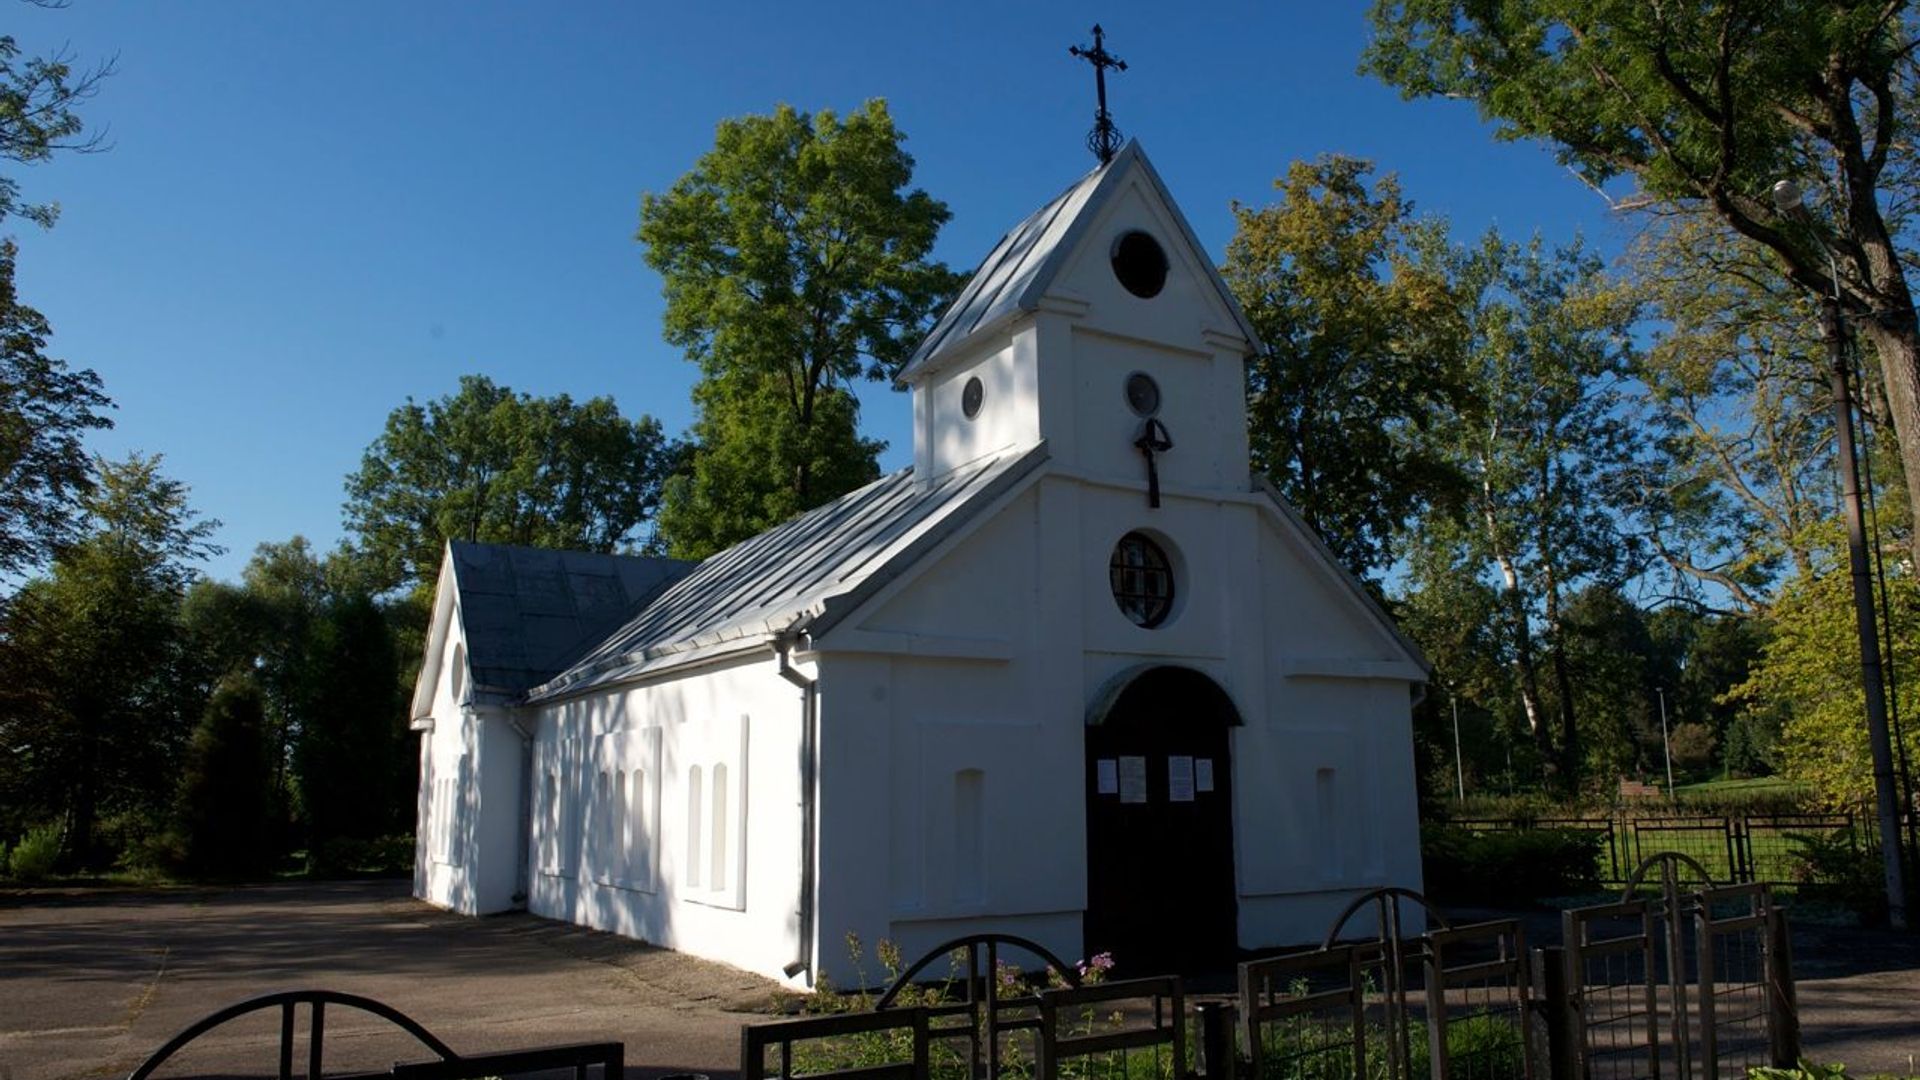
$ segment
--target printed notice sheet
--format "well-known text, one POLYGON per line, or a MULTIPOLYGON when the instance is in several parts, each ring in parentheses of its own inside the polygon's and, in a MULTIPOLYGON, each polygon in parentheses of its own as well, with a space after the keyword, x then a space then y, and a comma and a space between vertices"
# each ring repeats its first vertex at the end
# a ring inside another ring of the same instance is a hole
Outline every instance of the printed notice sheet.
POLYGON ((1200 792, 1211 792, 1215 790, 1214 783, 1213 760, 1209 758, 1197 758, 1195 762, 1195 770, 1196 790, 1200 792))
POLYGON ((1190 756, 1170 756, 1168 760, 1169 766, 1169 802, 1194 802, 1195 782, 1194 759, 1190 756))
POLYGON ((1148 802, 1147 789, 1146 758, 1135 756, 1121 756, 1119 760, 1119 777, 1120 799, 1121 803, 1144 803, 1148 802))
POLYGON ((1097 790, 1099 794, 1106 795, 1116 794, 1119 789, 1117 762, 1113 759, 1097 759, 1097 790))

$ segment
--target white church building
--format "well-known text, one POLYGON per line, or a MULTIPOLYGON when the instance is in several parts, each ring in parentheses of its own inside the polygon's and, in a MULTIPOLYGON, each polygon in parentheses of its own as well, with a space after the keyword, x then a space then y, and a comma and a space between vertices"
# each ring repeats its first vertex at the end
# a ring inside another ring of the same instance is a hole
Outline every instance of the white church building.
POLYGON ((988 930, 1024 935, 1071 959, 1111 951, 1125 971, 1175 970, 1229 959, 1239 949, 1317 941, 1338 909, 1364 889, 1421 885, 1410 717, 1428 674, 1423 658, 1273 489, 1248 473, 1244 362, 1261 345, 1145 155, 1132 143, 1005 235, 899 376, 913 405, 914 464, 699 563, 452 543, 447 550, 411 717, 421 739, 416 895, 469 915, 518 909, 646 940, 801 985, 851 978, 845 935, 894 939, 908 957, 955 935, 988 930))

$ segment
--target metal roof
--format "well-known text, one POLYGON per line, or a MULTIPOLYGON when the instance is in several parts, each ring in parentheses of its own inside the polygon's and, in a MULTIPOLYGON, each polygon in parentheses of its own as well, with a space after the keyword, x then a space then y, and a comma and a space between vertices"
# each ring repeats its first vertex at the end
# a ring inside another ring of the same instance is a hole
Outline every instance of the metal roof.
POLYGON ((643 663, 697 647, 740 638, 803 630, 819 635, 1027 474, 1047 456, 1044 442, 1027 449, 1009 449, 956 468, 922 485, 908 467, 710 557, 662 593, 559 676, 529 692, 526 700, 534 702, 621 680, 643 663))
POLYGON ((895 383, 902 386, 918 381, 977 334, 1000 327, 1021 313, 1034 311, 1094 217, 1121 186, 1124 175, 1138 167, 1160 197, 1253 351, 1261 348, 1258 335, 1206 255, 1205 250, 1136 140, 1130 142, 1109 162, 1097 167, 1009 231, 981 263, 970 280, 900 371, 895 383))
POLYGON ((696 567, 694 563, 673 559, 541 549, 508 545, 454 541, 449 547, 475 701, 495 703, 516 700, 528 689, 564 670, 581 652, 632 615, 636 608, 696 567))

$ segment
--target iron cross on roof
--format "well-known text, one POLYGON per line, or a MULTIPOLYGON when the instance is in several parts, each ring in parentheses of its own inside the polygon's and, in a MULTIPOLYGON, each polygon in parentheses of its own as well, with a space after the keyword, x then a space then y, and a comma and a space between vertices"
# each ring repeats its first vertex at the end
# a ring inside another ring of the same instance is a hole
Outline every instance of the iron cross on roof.
POLYGON ((1069 54, 1089 62, 1095 70, 1098 102, 1095 124, 1088 137, 1088 146, 1103 165, 1109 162, 1120 147, 1120 132, 1111 120, 1106 101, 1105 70, 1111 68, 1120 71, 1127 71, 1127 64, 1104 49, 1102 27, 1097 24, 1092 28, 1094 46, 1090 49, 1070 45, 1069 54))

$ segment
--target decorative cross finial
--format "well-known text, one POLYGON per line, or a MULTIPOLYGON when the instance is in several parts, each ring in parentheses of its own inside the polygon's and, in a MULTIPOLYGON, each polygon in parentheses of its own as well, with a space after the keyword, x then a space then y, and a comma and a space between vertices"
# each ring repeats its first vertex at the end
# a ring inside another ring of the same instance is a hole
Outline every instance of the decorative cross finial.
POLYGON ((1113 123, 1107 108, 1106 97, 1105 72, 1108 67, 1122 72, 1127 70, 1127 63, 1104 50, 1102 27, 1097 24, 1092 29, 1094 44, 1091 49, 1070 45, 1069 54, 1089 62, 1095 70, 1098 104, 1094 126, 1088 137, 1088 146, 1103 165, 1110 162, 1120 145, 1120 132, 1113 123))

